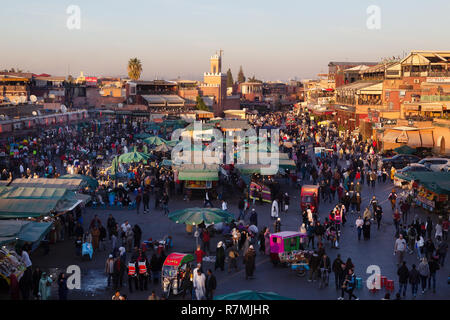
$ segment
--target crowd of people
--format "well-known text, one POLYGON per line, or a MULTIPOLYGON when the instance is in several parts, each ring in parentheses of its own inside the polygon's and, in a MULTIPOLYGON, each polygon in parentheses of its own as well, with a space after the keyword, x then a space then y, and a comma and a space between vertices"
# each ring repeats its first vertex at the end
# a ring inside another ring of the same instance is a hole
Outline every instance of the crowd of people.
MULTIPOLYGON (((255 129, 280 128, 280 152, 286 152, 296 165, 296 172, 285 171, 281 179, 268 179, 272 187, 272 202, 270 208, 273 226, 260 226, 257 221, 265 206, 257 207, 242 184, 242 179, 234 178, 238 173, 231 166, 229 182, 239 195, 226 198, 224 191, 214 194, 208 190, 204 194, 204 206, 213 206, 216 196, 221 202, 221 208, 227 212, 229 205, 226 201, 236 201, 238 209, 234 221, 217 226, 199 225, 198 237, 202 243, 194 252, 197 268, 188 269, 182 286, 184 298, 187 294, 193 299, 212 299, 217 286, 214 273, 218 271, 236 272, 240 270, 239 265, 244 265, 245 280, 254 278, 257 255, 270 256, 270 234, 282 231, 280 213, 291 211, 289 194, 281 191, 282 179, 290 186, 300 187, 304 184, 319 185, 320 202, 333 204, 331 212, 317 211, 310 207, 300 212, 299 231, 307 236, 300 242, 300 250, 311 250, 308 281, 319 281, 320 288, 328 286, 328 275, 334 272, 336 289, 341 291, 341 300, 347 292, 349 299, 356 298, 353 292, 356 287, 355 267, 350 257, 344 263, 339 253, 332 263, 326 249, 339 249, 348 223, 356 227, 358 241, 371 239, 371 228, 379 230, 390 210, 395 231, 394 253, 397 260, 400 289, 405 297, 407 282, 411 283, 414 298, 420 281, 423 292, 433 284, 434 291, 437 270, 443 266, 448 248, 448 216, 439 217, 438 223, 434 225, 430 217, 422 222, 417 214, 412 218, 411 209, 414 205, 414 194, 399 195, 394 188, 386 200, 362 196, 363 189, 371 193, 379 186, 389 187, 396 172, 395 168, 385 168, 377 141, 363 139, 361 135, 341 134, 335 126, 320 125, 306 113, 299 115, 292 112, 250 116, 249 122, 255 129), (404 262, 405 254, 415 252, 420 262, 409 269, 404 262), (203 267, 204 257, 215 256, 214 271, 203 267), (223 239, 217 242, 215 250, 211 249, 210 242, 215 233, 223 239), (315 147, 323 147, 327 151, 314 155, 310 154, 315 147), (295 124, 288 124, 286 119, 293 116, 299 118, 295 124), (389 201, 391 209, 383 209, 382 200, 389 201)), ((141 139, 135 139, 136 134, 143 132, 144 124, 140 121, 114 121, 102 123, 92 119, 86 126, 69 126, 44 132, 37 136, 18 141, 12 140, 2 147, 9 156, 1 165, 3 180, 25 177, 56 177, 63 173, 89 175, 101 182, 97 190, 91 190, 94 206, 112 205, 135 210, 136 214, 149 214, 157 210, 169 214, 170 197, 183 194, 183 184, 176 180, 171 169, 162 165, 163 155, 150 151, 151 160, 138 163, 119 164, 118 172, 125 172, 120 183, 108 173, 107 163, 117 155, 133 150, 149 151, 141 139), (154 208, 150 207, 150 198, 154 198, 154 208)), ((117 292, 112 300, 127 299, 121 292, 125 286, 130 294, 134 291, 149 291, 151 283, 161 284, 161 268, 171 246, 171 238, 167 237, 162 248, 152 239, 143 240, 143 226, 118 223, 110 213, 105 223, 96 215, 89 224, 84 223, 80 209, 55 219, 56 241, 68 239, 75 242, 75 256, 85 257, 85 243, 92 243, 92 252, 108 251, 105 267, 106 285, 117 292)), ((53 280, 36 268, 39 273, 30 272, 21 279, 28 291, 37 292, 42 300, 49 295, 34 279, 49 279, 44 287, 53 280)), ((68 297, 63 273, 57 281, 61 288, 60 299, 68 297)), ((153 291, 149 300, 161 299, 153 291)), ((153 132, 166 137, 169 133, 153 132)))

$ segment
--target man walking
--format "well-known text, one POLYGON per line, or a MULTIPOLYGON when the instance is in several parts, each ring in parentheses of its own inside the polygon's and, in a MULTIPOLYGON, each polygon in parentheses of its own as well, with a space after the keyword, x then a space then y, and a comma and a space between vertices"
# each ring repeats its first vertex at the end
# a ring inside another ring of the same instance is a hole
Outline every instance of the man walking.
POLYGON ((406 265, 406 263, 407 262, 403 261, 402 266, 398 269, 397 274, 399 277, 399 289, 398 294, 401 294, 403 288, 403 297, 405 297, 406 296, 407 284, 409 276, 409 271, 406 265))
POLYGON ((342 285, 344 279, 343 278, 343 270, 342 265, 343 267, 344 263, 341 259, 341 258, 340 254, 338 254, 336 259, 333 261, 332 270, 333 271, 335 276, 335 280, 336 290, 338 290, 342 285))
POLYGON ((114 272, 114 261, 113 256, 111 253, 106 261, 105 270, 105 272, 107 276, 107 286, 110 287, 114 272))
POLYGON ((357 230, 358 236, 358 240, 362 239, 361 238, 362 231, 364 222, 362 218, 360 217, 362 216, 358 216, 358 217, 355 223, 357 230))
POLYGON ((413 299, 416 298, 417 293, 418 289, 418 285, 420 281, 420 277, 419 273, 416 268, 416 265, 414 264, 413 263, 412 268, 409 273, 409 281, 411 285, 412 291, 413 299))
POLYGON ((353 269, 350 268, 347 275, 342 287, 341 295, 342 296, 337 299, 340 300, 344 300, 344 296, 347 292, 349 296, 349 300, 350 300, 355 297, 355 300, 359 300, 359 298, 353 294, 353 292, 356 286, 356 278, 353 269))
POLYGON ((213 207, 213 205, 211 201, 209 192, 207 190, 205 193, 204 207, 206 207, 208 204, 212 209, 213 207))
POLYGON ((147 188, 145 188, 144 191, 142 198, 144 210, 144 214, 149 213, 150 213, 149 206, 150 196, 149 192, 147 188))
POLYGON ((406 240, 404 239, 402 234, 400 234, 398 239, 396 240, 394 248, 394 252, 397 257, 397 265, 399 266, 403 262, 404 256, 406 249, 406 240))
POLYGON ((164 193, 163 197, 161 201, 165 216, 166 215, 170 214, 169 213, 168 202, 169 204, 169 197, 167 193, 164 193))
POLYGON ((215 288, 216 290, 217 283, 216 278, 213 274, 211 269, 208 269, 207 271, 206 284, 206 296, 207 300, 212 300, 213 298, 215 288))

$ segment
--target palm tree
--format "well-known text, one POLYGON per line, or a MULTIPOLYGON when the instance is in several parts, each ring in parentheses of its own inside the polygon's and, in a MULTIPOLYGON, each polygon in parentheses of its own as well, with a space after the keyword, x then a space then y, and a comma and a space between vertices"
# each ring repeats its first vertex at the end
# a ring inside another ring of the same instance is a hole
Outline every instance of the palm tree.
POLYGON ((129 78, 130 78, 135 81, 139 79, 142 71, 142 66, 141 61, 137 58, 133 58, 128 61, 128 67, 127 69, 129 78))

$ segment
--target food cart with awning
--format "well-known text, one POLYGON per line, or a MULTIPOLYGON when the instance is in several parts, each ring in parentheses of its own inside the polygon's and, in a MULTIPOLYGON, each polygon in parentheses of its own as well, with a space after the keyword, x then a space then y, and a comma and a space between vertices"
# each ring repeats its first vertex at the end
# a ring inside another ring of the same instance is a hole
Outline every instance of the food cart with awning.
POLYGON ((184 182, 184 187, 187 197, 191 197, 193 192, 197 190, 215 190, 216 187, 219 180, 219 165, 193 164, 182 164, 184 165, 174 167, 175 174, 178 181, 184 182))
POLYGON ((235 167, 245 179, 242 179, 249 182, 249 195, 250 199, 257 200, 270 203, 275 195, 273 191, 274 189, 273 187, 274 183, 269 177, 275 175, 283 168, 276 166, 276 168, 272 170, 268 165, 256 164, 236 164, 235 167), (266 179, 267 176, 270 179, 266 179))

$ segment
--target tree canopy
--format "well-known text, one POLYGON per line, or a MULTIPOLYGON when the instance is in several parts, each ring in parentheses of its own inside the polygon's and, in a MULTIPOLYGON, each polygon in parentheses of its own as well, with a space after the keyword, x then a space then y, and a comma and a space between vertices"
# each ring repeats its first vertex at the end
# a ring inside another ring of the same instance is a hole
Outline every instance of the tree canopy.
POLYGON ((196 101, 197 102, 196 107, 198 110, 209 111, 210 111, 208 107, 205 103, 202 97, 201 96, 197 96, 196 101))
POLYGON ((128 61, 128 65, 127 69, 129 78, 136 81, 137 80, 140 78, 143 68, 142 70, 142 66, 141 61, 137 58, 133 58, 128 61))
POLYGON ((256 79, 256 77, 254 76, 250 78, 246 81, 251 82, 262 83, 263 81, 256 79))
POLYGON ((246 79, 243 72, 242 66, 240 66, 240 69, 238 75, 238 83, 242 83, 245 82, 246 79))
POLYGON ((233 77, 232 74, 231 69, 228 69, 227 74, 227 87, 232 87, 234 83, 233 77))

